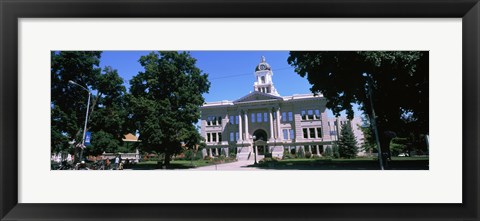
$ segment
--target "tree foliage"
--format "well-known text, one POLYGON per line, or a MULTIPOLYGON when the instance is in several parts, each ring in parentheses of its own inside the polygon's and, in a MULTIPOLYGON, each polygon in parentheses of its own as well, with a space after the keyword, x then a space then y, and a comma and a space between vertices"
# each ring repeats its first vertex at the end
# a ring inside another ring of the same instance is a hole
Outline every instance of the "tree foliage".
POLYGON ((209 89, 210 84, 205 73, 195 66, 196 60, 185 52, 180 53, 176 52, 153 52, 145 56, 142 56, 139 61, 145 70, 137 74, 130 82, 131 101, 132 114, 131 118, 135 126, 140 132, 141 147, 145 150, 155 150, 156 152, 165 154, 165 165, 169 164, 170 159, 172 155, 180 152, 182 143, 185 143, 188 147, 192 147, 200 142, 201 138, 194 124, 200 119, 200 112, 199 107, 205 102, 202 94, 207 93, 209 89))
POLYGON ((370 82, 373 98, 373 103, 377 118, 376 119, 382 150, 388 151, 391 137, 386 135, 388 131, 393 131, 398 134, 406 134, 412 132, 416 134, 428 134, 428 114, 429 110, 428 103, 429 92, 428 87, 429 53, 425 51, 361 51, 299 52, 291 51, 288 60, 289 64, 295 67, 295 71, 302 77, 306 77, 312 86, 310 90, 314 93, 320 93, 328 99, 327 106, 338 116, 344 109, 351 120, 354 114, 352 104, 359 104, 362 110, 372 119, 372 113, 367 90, 367 82, 370 82))
POLYGON ((68 142, 75 139, 77 142, 81 142, 87 104, 88 92, 77 86, 69 83, 70 80, 89 88, 93 88, 97 78, 100 74, 99 62, 101 52, 79 51, 64 51, 60 52, 51 52, 51 134, 52 152, 58 152, 69 148, 68 142))
POLYGON ((340 157, 345 158, 355 158, 357 154, 358 150, 356 139, 354 135, 353 131, 350 125, 350 123, 344 123, 341 128, 341 132, 338 143, 338 149, 340 157))
POLYGON ((116 70, 110 67, 105 67, 102 71, 99 66, 100 62, 101 52, 95 51, 60 51, 62 52, 51 52, 51 128, 52 153, 63 151, 69 148, 68 142, 74 140, 78 143, 82 142, 88 96, 88 92, 84 89, 77 85, 69 83, 70 80, 83 86, 92 92, 91 101, 89 108, 89 115, 87 131, 92 132, 92 146, 87 148, 87 152, 91 154, 98 154, 104 152, 115 152, 123 136, 127 130, 126 125, 126 121, 128 114, 128 106, 126 102, 126 90, 123 84, 123 80, 119 75, 116 70))

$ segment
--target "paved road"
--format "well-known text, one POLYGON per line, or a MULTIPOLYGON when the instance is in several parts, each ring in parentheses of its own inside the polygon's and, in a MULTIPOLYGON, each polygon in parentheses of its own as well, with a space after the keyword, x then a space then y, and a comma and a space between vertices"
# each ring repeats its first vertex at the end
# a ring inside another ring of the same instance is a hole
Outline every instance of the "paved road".
POLYGON ((245 161, 241 160, 243 161, 238 161, 230 163, 219 164, 217 165, 207 166, 190 169, 191 170, 220 170, 224 171, 233 170, 258 170, 258 168, 252 167, 246 167, 249 165, 253 165, 254 163, 254 161, 245 161))

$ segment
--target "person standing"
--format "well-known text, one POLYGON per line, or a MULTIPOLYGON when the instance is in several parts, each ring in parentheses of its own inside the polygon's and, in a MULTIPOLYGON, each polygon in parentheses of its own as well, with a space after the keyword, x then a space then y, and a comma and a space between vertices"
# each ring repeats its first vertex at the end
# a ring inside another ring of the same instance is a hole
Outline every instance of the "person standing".
POLYGON ((120 159, 119 155, 117 155, 117 157, 115 159, 115 165, 114 166, 115 170, 117 170, 119 165, 120 159))

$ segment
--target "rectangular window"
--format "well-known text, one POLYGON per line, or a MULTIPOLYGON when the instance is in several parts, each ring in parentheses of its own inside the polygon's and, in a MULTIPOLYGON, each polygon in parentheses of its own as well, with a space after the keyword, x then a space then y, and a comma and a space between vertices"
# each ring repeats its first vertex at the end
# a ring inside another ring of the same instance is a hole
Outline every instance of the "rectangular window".
POLYGON ((268 122, 268 113, 265 112, 264 115, 264 122, 268 122))
POLYGON ((234 133, 232 132, 230 132, 230 141, 234 141, 234 133))
POLYGON ((251 122, 254 123, 255 123, 255 113, 252 113, 251 116, 251 122))
POLYGON ((235 124, 237 124, 238 126, 239 122, 239 116, 237 116, 239 115, 235 116, 235 124))
POLYGON ((257 113, 257 122, 260 123, 262 122, 262 113, 257 113))
POLYGON ((218 142, 221 142, 222 140, 222 133, 218 133, 218 142))
POLYGON ((319 126, 317 129, 317 136, 318 138, 322 138, 322 130, 319 126))
POLYGON ((261 76, 261 83, 264 84, 265 82, 265 76, 261 76))
POLYGON ((218 118, 217 116, 218 125, 222 125, 222 118, 220 115, 218 118))
POLYGON ((207 133, 207 142, 211 142, 211 137, 210 133, 207 133))
POLYGON ((284 122, 288 121, 287 120, 287 113, 286 112, 282 112, 282 117, 281 121, 284 122))
POLYGON ((216 117, 212 117, 212 125, 216 125, 217 120, 216 117))
POLYGON ((287 129, 283 129, 283 136, 285 140, 289 140, 288 135, 288 130, 287 129))
POLYGON ((306 116, 306 111, 304 110, 301 111, 302 120, 306 120, 307 119, 306 116))
POLYGON ((314 119, 313 110, 308 110, 307 113, 308 117, 307 115, 308 120, 313 120, 314 119))
POLYGON ((293 113, 292 112, 288 112, 288 121, 293 121, 293 113))
POLYGON ((319 120, 320 118, 321 120, 320 111, 318 110, 319 109, 315 110, 315 119, 319 120))
POLYGON ((231 125, 235 123, 234 120, 234 116, 230 116, 229 119, 230 122, 229 122, 231 125))
POLYGON ((216 133, 212 133, 212 142, 216 142, 217 140, 216 133))
POLYGON ((316 138, 315 133, 315 128, 309 128, 310 134, 310 138, 316 138))
POLYGON ((237 142, 239 139, 239 132, 236 132, 235 135, 237 142))
POLYGON ((307 128, 303 128, 303 136, 304 138, 308 138, 308 129, 307 128))
POLYGON ((294 131, 295 130, 291 129, 289 130, 290 134, 290 140, 293 140, 295 138, 294 131))
POLYGON ((207 118, 207 124, 208 126, 211 125, 212 118, 213 117, 209 116, 207 118))

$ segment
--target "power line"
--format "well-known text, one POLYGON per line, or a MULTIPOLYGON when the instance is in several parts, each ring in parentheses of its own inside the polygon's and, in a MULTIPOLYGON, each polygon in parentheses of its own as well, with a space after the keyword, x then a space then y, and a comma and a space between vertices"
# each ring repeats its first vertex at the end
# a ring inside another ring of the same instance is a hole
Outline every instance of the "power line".
MULTIPOLYGON (((208 80, 226 79, 225 78, 239 77, 243 76, 252 75, 252 73, 246 73, 244 74, 239 74, 229 75, 218 77, 212 78, 208 80)), ((294 67, 283 67, 285 68, 273 69, 271 70, 273 71, 277 71, 289 69, 291 69, 294 67)))

